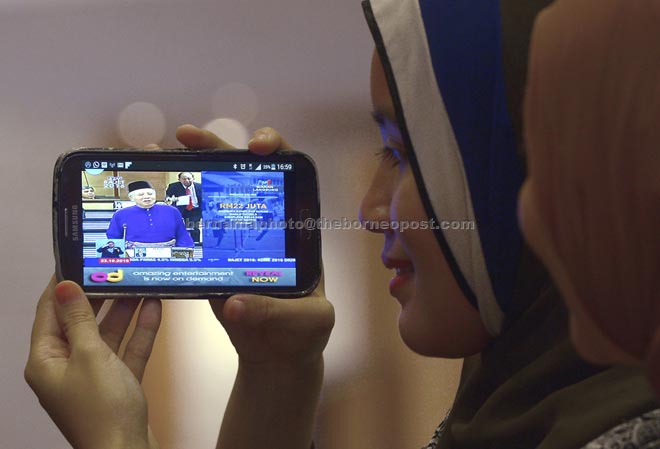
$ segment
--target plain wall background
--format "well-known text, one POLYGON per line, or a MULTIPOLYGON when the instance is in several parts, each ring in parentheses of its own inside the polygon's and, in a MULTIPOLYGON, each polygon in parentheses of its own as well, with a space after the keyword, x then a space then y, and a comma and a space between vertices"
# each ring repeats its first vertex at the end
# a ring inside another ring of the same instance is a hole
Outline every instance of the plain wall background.
MULTIPOLYGON (((249 2, 237 0, 89 1, 3 0, 0 6, 0 178, 4 182, 1 246, 4 255, 1 266, 2 306, 0 321, 0 449, 64 448, 68 447, 22 378, 36 301, 53 270, 50 203, 52 167, 57 155, 75 146, 125 146, 117 126, 120 113, 133 102, 149 102, 159 107, 166 124, 161 146, 175 147, 175 126, 189 122, 201 126, 216 118, 238 118, 249 131, 268 124, 280 130, 294 146, 309 153, 316 160, 320 175, 323 216, 356 218, 359 202, 368 185, 379 144, 378 129, 371 123, 368 78, 372 43, 358 0, 286 0, 275 2, 249 2)), ((323 239, 327 294, 336 307, 337 321, 326 355, 326 382, 318 422, 318 441, 321 448, 422 447, 446 412, 455 389, 460 362, 429 360, 414 355, 401 343, 395 326, 399 307, 386 291, 390 274, 378 262, 383 239, 363 231, 325 231, 323 239)), ((236 369, 236 354, 205 302, 172 301, 165 305, 165 318, 145 380, 153 428, 163 448, 212 448, 236 369)))

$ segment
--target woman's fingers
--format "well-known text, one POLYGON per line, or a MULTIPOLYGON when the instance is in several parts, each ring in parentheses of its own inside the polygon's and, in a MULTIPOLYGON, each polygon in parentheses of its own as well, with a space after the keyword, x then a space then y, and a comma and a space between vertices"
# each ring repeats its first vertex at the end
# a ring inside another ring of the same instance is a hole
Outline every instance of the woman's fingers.
POLYGON ((126 365, 132 372, 139 382, 141 382, 144 374, 145 368, 151 354, 162 316, 162 306, 160 300, 144 300, 139 312, 136 327, 125 349, 123 360, 126 365))
POLYGON ((55 311, 59 325, 73 350, 96 347, 98 342, 99 333, 94 313, 84 292, 78 285, 70 281, 63 281, 56 286, 54 290, 55 296, 55 311))
MULTIPOLYGON (((180 126, 177 130, 176 136, 179 141, 188 148, 195 149, 209 149, 213 148, 222 149, 234 149, 235 147, 223 140, 212 132, 188 124, 180 126)), ((266 155, 281 149, 288 150, 293 149, 291 145, 284 139, 278 131, 271 127, 265 127, 256 130, 248 143, 248 149, 254 153, 262 155, 266 155)))
POLYGON ((280 135, 280 133, 273 128, 269 127, 261 128, 255 131, 252 138, 248 143, 248 149, 252 152, 263 155, 267 155, 280 149, 289 150, 293 149, 289 143, 280 135))
POLYGON ((40 360, 51 355, 51 346, 55 341, 60 342, 60 350, 66 351, 63 339, 64 336, 56 317, 53 303, 54 299, 54 290, 57 283, 55 276, 52 276, 49 283, 42 293, 37 306, 36 315, 32 331, 31 338, 30 359, 35 357, 40 360))
POLYGON ((225 141, 210 131, 202 129, 190 124, 186 124, 179 127, 176 132, 177 139, 185 146, 192 149, 234 149, 235 147, 225 141))
POLYGON ((101 336, 104 341, 110 348, 113 352, 117 353, 123 340, 130 323, 139 303, 139 299, 116 299, 99 325, 99 329, 101 336))

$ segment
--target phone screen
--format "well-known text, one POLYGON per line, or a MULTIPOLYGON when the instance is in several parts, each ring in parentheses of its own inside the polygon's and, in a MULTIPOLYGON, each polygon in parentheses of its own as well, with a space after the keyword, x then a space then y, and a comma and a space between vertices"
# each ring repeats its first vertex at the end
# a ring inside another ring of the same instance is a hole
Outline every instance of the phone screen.
POLYGON ((108 289, 130 287, 252 287, 295 286, 297 258, 295 243, 287 229, 292 223, 292 188, 296 167, 294 163, 233 161, 211 162, 152 160, 119 160, 100 156, 80 161, 81 249, 83 286, 108 289))

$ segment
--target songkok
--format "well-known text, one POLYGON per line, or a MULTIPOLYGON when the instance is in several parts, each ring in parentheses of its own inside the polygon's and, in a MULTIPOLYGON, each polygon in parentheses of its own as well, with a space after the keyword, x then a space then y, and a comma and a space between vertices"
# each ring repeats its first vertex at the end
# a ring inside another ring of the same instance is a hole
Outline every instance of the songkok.
POLYGON ((140 189, 153 189, 153 186, 147 181, 135 181, 128 184, 128 191, 129 193, 140 189))

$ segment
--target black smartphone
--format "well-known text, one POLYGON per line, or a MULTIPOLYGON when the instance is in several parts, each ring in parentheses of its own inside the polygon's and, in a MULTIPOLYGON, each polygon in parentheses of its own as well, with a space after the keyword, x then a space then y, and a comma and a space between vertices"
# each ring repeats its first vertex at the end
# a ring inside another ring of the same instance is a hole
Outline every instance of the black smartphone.
POLYGON ((61 155, 55 164, 53 196, 53 227, 57 277, 74 281, 83 287, 90 298, 224 298, 236 293, 253 293, 279 297, 299 297, 311 294, 321 277, 321 239, 317 223, 320 213, 317 173, 313 161, 301 152, 279 151, 268 156, 259 156, 244 150, 139 150, 96 148, 83 148, 61 155))

